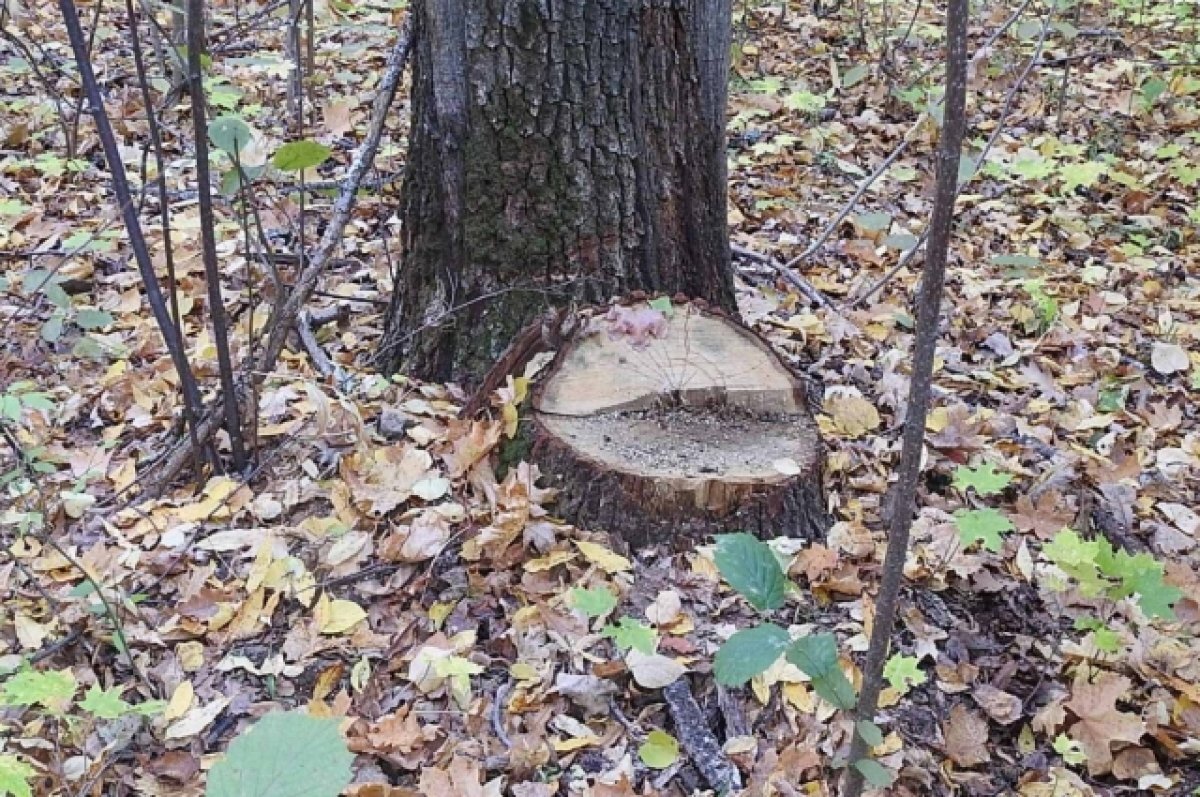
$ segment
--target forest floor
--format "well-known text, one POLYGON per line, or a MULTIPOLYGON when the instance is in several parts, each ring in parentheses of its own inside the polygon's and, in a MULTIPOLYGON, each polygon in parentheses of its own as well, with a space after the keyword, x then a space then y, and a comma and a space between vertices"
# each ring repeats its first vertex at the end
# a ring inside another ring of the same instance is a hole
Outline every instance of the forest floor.
MULTIPOLYGON (((254 719, 282 706, 340 718, 355 757, 353 795, 685 795, 704 784, 659 732, 677 735, 660 694, 633 681, 622 647, 638 639, 689 669, 693 689, 752 795, 831 795, 851 725, 784 661, 742 689, 716 690, 710 675, 714 651, 755 613, 718 578, 710 546, 617 553, 604 534, 561 524, 533 466, 492 470, 504 420, 460 422, 455 388, 382 378, 370 368, 398 250, 395 213, 409 108, 400 98, 375 169, 383 188, 364 194, 313 311, 346 305, 350 315, 315 332, 339 373, 324 379, 300 348, 285 354, 259 397, 256 463, 248 475, 214 475, 199 489, 180 480, 155 499, 156 462, 178 433, 178 381, 144 302, 91 121, 74 122, 79 84, 56 10, 48 4, 5 19, 0 49, 0 421, 3 425, 0 664, 4 727, 0 795, 201 795, 207 769, 254 719)), ((1200 22, 1195 5, 1142 0, 1063 5, 987 3, 973 20, 967 175, 993 133, 996 141, 960 198, 922 489, 875 757, 897 776, 891 795, 1189 795, 1200 788, 1200 211, 1200 22)), ((737 257, 743 315, 825 387, 821 414, 833 527, 824 545, 776 544, 799 588, 772 619, 796 633, 835 632, 847 674, 857 684, 885 542, 881 504, 898 461, 919 259, 867 294, 917 241, 929 216, 936 126, 929 112, 941 78, 940 17, 928 3, 847 4, 824 15, 766 2, 738 5, 730 105, 730 234, 737 247, 795 266, 834 306, 814 307, 754 256, 737 257), (904 150, 814 253, 804 250, 902 141, 904 150)), ((319 86, 309 136, 333 148, 322 179, 338 179, 353 152, 401 13, 346 5, 321 8, 316 33, 319 86)), ((282 28, 219 7, 208 95, 216 113, 237 113, 258 131, 263 154, 287 140, 282 28)), ((162 111, 180 305, 192 363, 211 397, 216 390, 186 101, 162 111)), ((92 55, 136 186, 148 139, 123 9, 81 4, 86 26, 99 11, 92 55)), ((233 202, 222 202, 217 235, 237 362, 244 362, 265 318, 262 265, 247 262, 233 202)), ((253 188, 263 224, 284 251, 295 252, 293 176, 269 171, 253 188)), ((156 259, 163 261, 154 195, 139 207, 156 259)), ((328 215, 328 195, 308 200, 309 237, 328 215)))

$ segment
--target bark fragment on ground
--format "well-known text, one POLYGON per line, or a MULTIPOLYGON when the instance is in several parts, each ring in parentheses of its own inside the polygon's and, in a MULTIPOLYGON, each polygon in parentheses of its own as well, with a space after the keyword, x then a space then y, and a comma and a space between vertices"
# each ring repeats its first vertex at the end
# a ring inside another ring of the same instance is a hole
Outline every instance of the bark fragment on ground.
POLYGON ((718 795, 742 789, 740 773, 724 753, 719 742, 705 720, 704 714, 691 692, 690 686, 686 678, 681 678, 663 689, 663 694, 675 725, 676 733, 690 761, 709 785, 718 795))

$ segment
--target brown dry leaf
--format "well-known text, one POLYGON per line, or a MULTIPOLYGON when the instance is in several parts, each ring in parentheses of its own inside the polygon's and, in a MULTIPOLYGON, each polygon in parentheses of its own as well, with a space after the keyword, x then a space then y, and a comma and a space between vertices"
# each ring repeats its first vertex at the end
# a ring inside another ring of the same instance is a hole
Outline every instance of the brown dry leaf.
POLYGON ((803 572, 810 582, 816 582, 826 573, 833 570, 838 564, 838 552, 820 543, 815 543, 802 550, 797 554, 793 569, 797 568, 803 572))
POLYGON ((465 757, 456 756, 447 768, 428 767, 422 768, 419 786, 420 793, 425 797, 489 797, 481 782, 481 774, 478 762, 465 757))
POLYGON ((421 793, 408 788, 379 783, 362 783, 349 786, 346 793, 350 797, 422 797, 421 793))
POLYGON ((612 784, 604 783, 597 783, 586 792, 587 797, 637 797, 637 793, 629 780, 627 775, 622 774, 617 782, 612 784))
POLYGON ((441 457, 447 468, 447 476, 453 479, 459 478, 465 474, 494 449, 503 434, 503 423, 475 420, 468 423, 452 420, 448 426, 447 436, 451 446, 449 451, 442 453, 441 457))
POLYGON ((426 479, 434 479, 440 475, 432 467, 432 458, 427 451, 412 445, 401 444, 377 449, 369 452, 360 452, 342 459, 342 476, 351 488, 354 499, 360 507, 376 515, 386 514, 407 501, 412 495, 416 485, 426 479))
POLYGON ((353 130, 354 125, 352 114, 354 103, 346 98, 326 104, 322 110, 322 117, 326 131, 333 136, 343 136, 353 130))
POLYGON ((1022 701, 1014 695, 986 684, 981 684, 974 687, 972 695, 975 700, 991 719, 1001 724, 1008 725, 1022 718, 1022 701))
POLYGON ((437 738, 439 732, 437 726, 432 724, 422 725, 417 714, 405 708, 386 716, 372 724, 365 737, 370 746, 367 750, 377 753, 390 753, 394 752, 409 753, 424 746, 424 744, 437 738))
POLYGON ((1153 751, 1140 747, 1132 747, 1121 751, 1115 758, 1112 765, 1112 774, 1120 780, 1136 780, 1148 775, 1158 775, 1161 771, 1153 751))
POLYGON ((444 548, 451 535, 450 525, 440 513, 430 510, 419 513, 407 527, 401 526, 384 538, 380 545, 379 556, 386 561, 414 563, 427 560, 434 557, 444 548))
POLYGON ((1033 533, 1041 539, 1049 539, 1065 527, 1071 526, 1075 513, 1063 496, 1055 490, 1047 490, 1039 495, 1035 502, 1027 493, 1020 494, 1016 501, 1016 511, 1013 516, 1013 521, 1019 530, 1033 533))
POLYGON ((182 784, 190 782, 200 770, 200 762, 196 757, 185 751, 175 750, 166 752, 148 762, 146 766, 147 772, 156 777, 182 784))
POLYGON ((1094 683, 1089 683, 1083 673, 1076 679, 1071 699, 1064 704, 1079 720, 1068 729, 1069 735, 1079 742, 1088 759, 1088 772, 1094 776, 1109 772, 1113 762, 1111 744, 1115 742, 1138 742, 1145 732, 1145 725, 1136 714, 1118 711, 1116 703, 1131 687, 1132 683, 1128 678, 1107 672, 1100 675, 1094 683))
POLYGON ((945 739, 945 752, 958 766, 971 767, 990 762, 990 754, 987 748, 988 736, 988 723, 979 714, 968 709, 960 703, 952 708, 949 716, 942 728, 945 739))

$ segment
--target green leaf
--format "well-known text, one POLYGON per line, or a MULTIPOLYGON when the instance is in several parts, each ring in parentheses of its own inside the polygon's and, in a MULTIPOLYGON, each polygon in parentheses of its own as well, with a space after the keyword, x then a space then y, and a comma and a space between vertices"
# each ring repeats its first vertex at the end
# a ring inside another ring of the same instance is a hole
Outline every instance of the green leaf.
POLYGON ((609 613, 618 603, 617 597, 607 588, 601 587, 586 589, 579 587, 574 587, 569 594, 572 607, 582 612, 589 617, 600 617, 609 613))
POLYGON ((662 296, 649 301, 648 306, 652 309, 656 310, 669 318, 673 312, 673 308, 670 297, 662 296))
POLYGON ((787 653, 787 660, 812 678, 826 677, 832 672, 839 669, 836 637, 828 632, 803 637, 793 642, 787 653))
POLYGON ((41 327, 40 332, 41 337, 47 342, 52 343, 58 341, 61 336, 63 330, 64 316, 60 313, 56 313, 49 318, 41 327))
POLYGON ((883 734, 881 729, 874 723, 868 720, 861 720, 856 723, 856 729, 860 737, 872 748, 877 746, 883 743, 883 734))
POLYGON ((1097 628, 1092 633, 1092 639, 1093 643, 1098 650, 1108 653, 1113 654, 1117 653, 1120 647, 1120 638, 1116 631, 1106 628, 1097 628))
POLYGON ((988 551, 998 552, 1002 546, 1002 534, 1012 531, 1014 527, 1012 523, 1003 513, 991 508, 971 510, 958 510, 954 513, 955 523, 959 531, 961 543, 968 547, 981 540, 988 551))
POLYGON ((627 616, 620 619, 618 625, 609 624, 602 629, 601 636, 612 639, 622 652, 634 649, 648 655, 655 653, 657 638, 655 631, 651 627, 627 616))
POLYGON ((35 776, 36 772, 33 767, 11 754, 0 754, 0 797, 11 795, 15 797, 32 797, 32 792, 29 781, 35 776))
POLYGON ((1087 761, 1087 754, 1083 752, 1080 743, 1064 734, 1059 734, 1054 740, 1052 744, 1053 749, 1061 756, 1066 763, 1073 765, 1080 765, 1087 761))
POLYGON ((873 759, 863 758, 854 762, 853 767, 860 772, 868 783, 877 788, 885 788, 891 785, 894 779, 892 772, 873 759))
POLYGON ((232 156, 245 150, 253 139, 253 130, 243 119, 235 115, 223 115, 212 120, 208 127, 208 135, 214 146, 232 156))
POLYGON ((748 533, 737 533, 717 536, 716 541, 715 562, 720 572, 729 584, 759 611, 770 611, 784 604, 788 582, 782 568, 769 546, 748 533))
POLYGON ((43 411, 52 411, 54 407, 53 401, 48 394, 41 392, 33 391, 21 394, 20 401, 26 408, 43 411))
POLYGON ((968 468, 964 466, 958 466, 955 470, 953 476, 953 486, 963 492, 973 488, 980 497, 998 493, 1008 486, 1012 478, 1010 474, 997 472, 994 465, 990 462, 985 462, 976 468, 968 468))
POLYGON ((668 733, 657 729, 648 733, 646 741, 639 747, 638 756, 645 765, 654 769, 665 769, 673 764, 677 760, 679 752, 679 745, 676 739, 668 733))
POLYGON ((82 329, 90 331, 103 328, 112 325, 114 322, 113 316, 105 311, 85 308, 78 311, 75 317, 75 321, 82 329))
POLYGON ((860 214, 856 217, 856 223, 865 230, 869 232, 880 232, 889 229, 892 223, 893 219, 892 215, 884 212, 872 212, 860 214))
POLYGON ((31 669, 23 669, 9 678, 0 690, 0 701, 7 705, 41 705, 52 713, 64 713, 74 696, 77 684, 73 675, 69 670, 54 671, 39 671, 31 669))
POLYGON ((1030 269, 1039 267, 1042 261, 1032 256, 1021 254, 1004 255, 994 256, 991 260, 992 263, 999 266, 1008 266, 1023 269, 1030 269))
POLYGON ((22 214, 30 207, 16 198, 5 198, 0 200, 0 216, 13 216, 22 214))
POLYGON ((98 684, 93 684, 86 693, 84 699, 80 701, 79 706, 100 719, 116 719, 129 712, 131 706, 121 698, 122 688, 118 686, 107 690, 101 689, 98 684))
POLYGON ((838 663, 837 645, 836 638, 831 634, 826 633, 804 637, 793 642, 787 653, 787 660, 811 677, 814 690, 823 698, 839 709, 846 710, 853 708, 857 701, 857 697, 851 684, 842 671, 838 663))
POLYGON ((1092 187, 1108 170, 1108 165, 1095 161, 1075 164, 1064 164, 1060 169, 1060 176, 1063 181, 1063 192, 1071 192, 1080 187, 1092 187))
POLYGON ((303 140, 282 145, 272 159, 273 165, 280 170, 292 172, 316 167, 330 157, 331 151, 328 147, 310 140, 303 140))
POLYGON ((846 71, 842 79, 842 88, 850 88, 862 81, 868 73, 868 67, 865 65, 858 65, 846 71))
POLYGON ((69 296, 58 282, 52 282, 45 285, 42 290, 43 294, 54 304, 63 311, 71 310, 71 300, 69 296))
POLYGON ((150 717, 160 714, 164 711, 168 705, 166 701, 160 700, 149 700, 130 707, 130 712, 138 715, 150 717))
POLYGON ((337 720, 314 717, 300 712, 275 712, 267 715, 229 746, 226 756, 213 767, 209 774, 206 797, 336 797, 350 781, 353 757, 339 731, 337 720))
POLYGON ((788 632, 779 626, 769 623, 752 628, 740 630, 731 636, 719 649, 714 660, 714 677, 719 684, 730 686, 740 686, 769 668, 782 655, 786 653, 791 641, 788 632))
POLYGON ((20 422, 22 415, 21 400, 19 396, 6 393, 0 395, 0 418, 5 418, 14 422, 20 422))
POLYGON ((927 675, 919 668, 919 659, 914 656, 892 655, 885 664, 883 674, 890 686, 900 694, 906 694, 911 687, 922 684, 927 680, 927 675))
POLYGON ((902 251, 906 251, 915 247, 920 241, 918 237, 907 233, 896 234, 888 235, 883 242, 885 246, 902 251))
POLYGON ((1156 100, 1164 94, 1168 87, 1168 83, 1160 77, 1156 76, 1151 76, 1144 81, 1140 88, 1142 99, 1146 106, 1150 106, 1154 104, 1156 100))

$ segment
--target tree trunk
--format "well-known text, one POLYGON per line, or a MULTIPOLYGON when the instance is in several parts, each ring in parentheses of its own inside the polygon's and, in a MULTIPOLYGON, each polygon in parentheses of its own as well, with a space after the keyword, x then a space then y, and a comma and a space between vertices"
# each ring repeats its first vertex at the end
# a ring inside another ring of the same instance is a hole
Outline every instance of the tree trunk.
POLYGON ((635 291, 688 295, 732 311, 735 305, 726 222, 725 107, 731 0, 423 0, 415 4, 412 127, 403 201, 403 262, 389 309, 378 362, 386 369, 431 379, 476 383, 522 328, 550 306, 599 302, 635 291))

